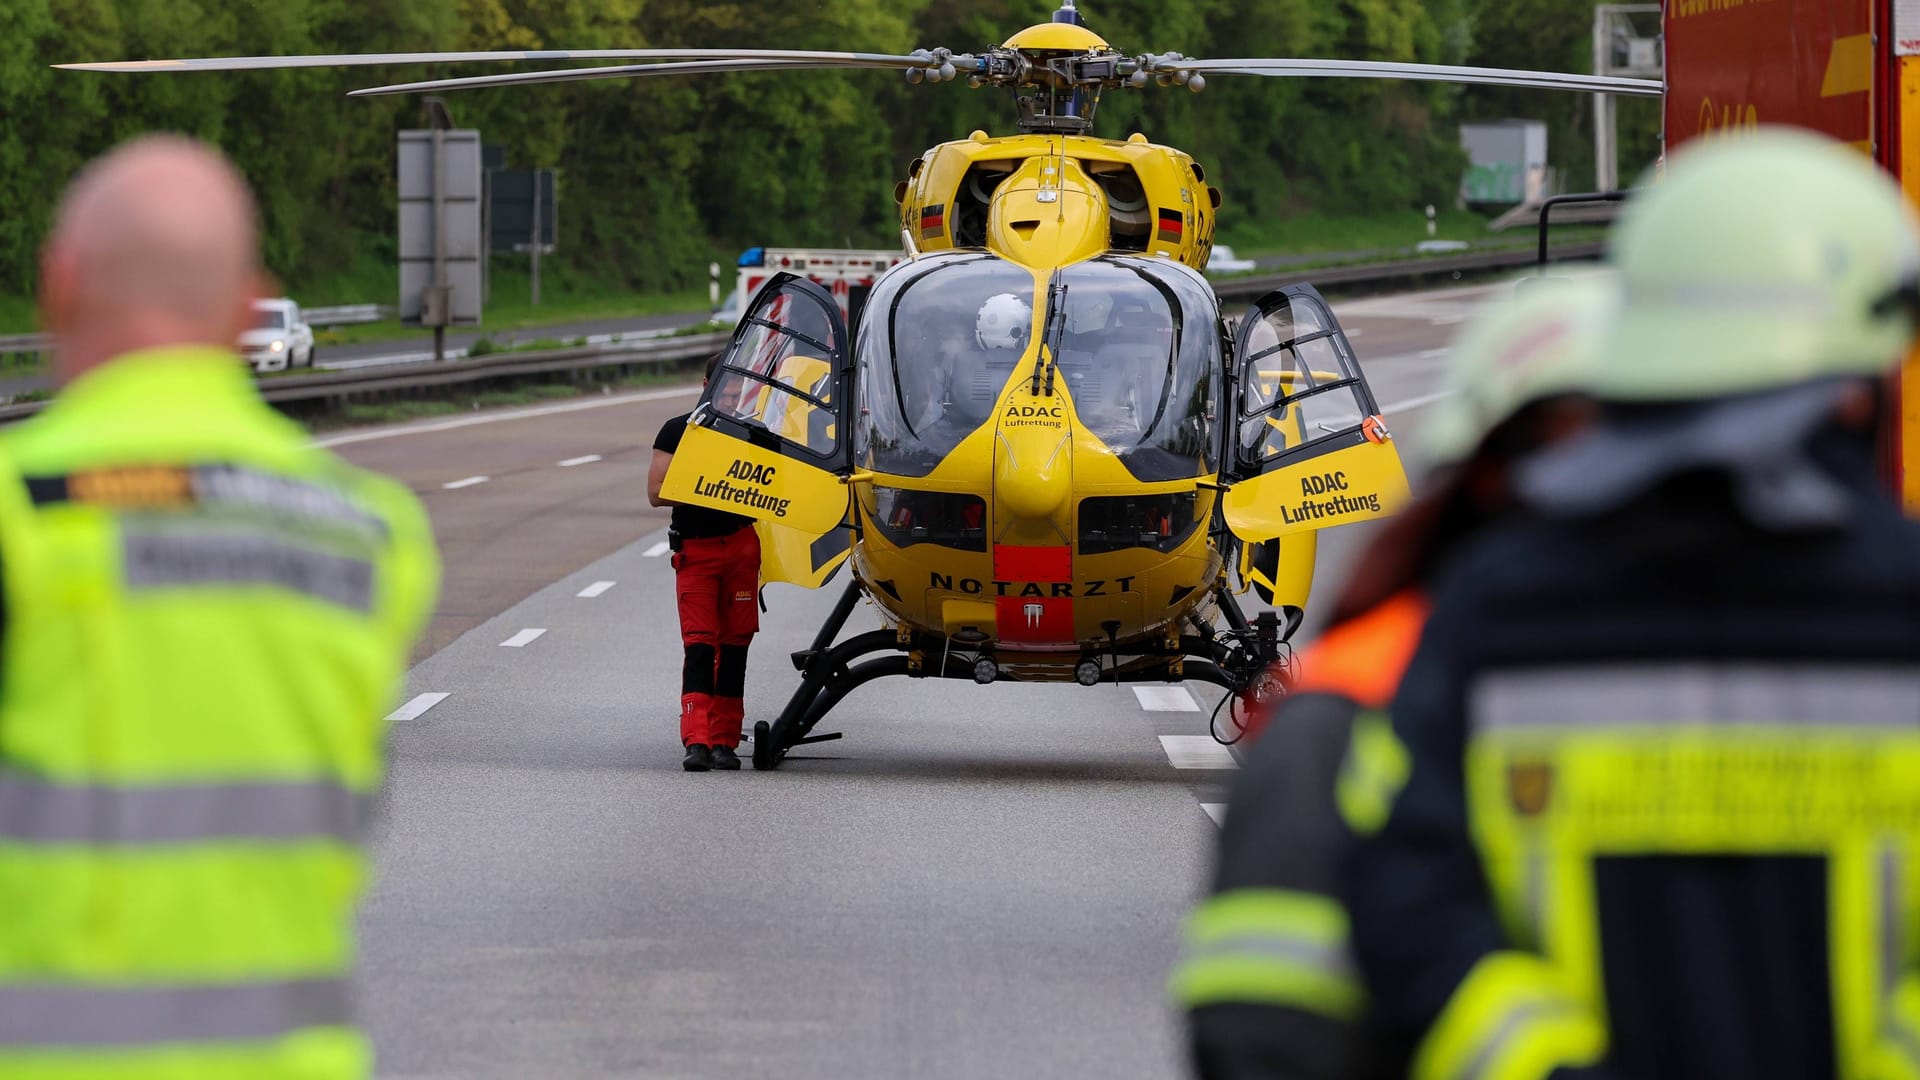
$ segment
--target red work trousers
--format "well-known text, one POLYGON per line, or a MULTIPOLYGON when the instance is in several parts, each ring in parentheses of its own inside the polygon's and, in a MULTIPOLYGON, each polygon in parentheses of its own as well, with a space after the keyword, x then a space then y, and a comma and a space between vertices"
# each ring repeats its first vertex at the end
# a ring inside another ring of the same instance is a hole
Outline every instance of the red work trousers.
POLYGON ((748 526, 722 538, 686 538, 673 558, 684 656, 681 714, 682 745, 701 743, 711 746, 736 747, 740 742, 744 712, 743 695, 748 645, 758 629, 760 548, 756 531, 748 526))

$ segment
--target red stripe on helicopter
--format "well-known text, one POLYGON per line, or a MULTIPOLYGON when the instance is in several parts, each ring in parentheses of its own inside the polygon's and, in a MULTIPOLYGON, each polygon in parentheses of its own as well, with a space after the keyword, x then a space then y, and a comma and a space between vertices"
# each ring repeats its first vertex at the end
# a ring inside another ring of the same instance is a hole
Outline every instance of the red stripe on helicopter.
POLYGON ((1002 642, 1025 644, 1070 644, 1075 641, 1074 602, 1070 597, 1055 595, 1056 591, 1072 592, 1072 549, 1068 546, 1035 546, 995 545, 992 552, 995 581, 1011 583, 1008 591, 1014 594, 996 597, 996 628, 1002 642))
POLYGON ((940 233, 944 228, 944 204, 922 208, 920 216, 920 228, 923 234, 940 233))
POLYGON ((1026 583, 1031 582, 1072 582, 1072 548, 1065 546, 1052 547, 995 545, 993 551, 994 578, 999 581, 1026 583))
POLYGON ((1178 211, 1161 208, 1158 212, 1158 237, 1161 242, 1176 243, 1181 241, 1184 230, 1184 215, 1178 211))

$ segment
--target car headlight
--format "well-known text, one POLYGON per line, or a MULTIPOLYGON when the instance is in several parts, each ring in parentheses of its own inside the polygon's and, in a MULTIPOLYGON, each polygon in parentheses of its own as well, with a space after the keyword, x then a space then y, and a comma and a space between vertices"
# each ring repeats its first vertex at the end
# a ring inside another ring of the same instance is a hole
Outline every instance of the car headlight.
POLYGON ((275 340, 270 343, 270 352, 278 353, 284 350, 286 346, 285 342, 281 340, 275 340))

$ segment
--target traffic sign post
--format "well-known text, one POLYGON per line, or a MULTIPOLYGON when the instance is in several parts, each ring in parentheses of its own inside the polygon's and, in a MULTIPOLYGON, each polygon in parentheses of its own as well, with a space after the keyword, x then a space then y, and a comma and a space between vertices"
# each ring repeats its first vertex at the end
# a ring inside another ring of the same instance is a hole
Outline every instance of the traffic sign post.
POLYGON ((404 322, 435 329, 435 360, 444 359, 444 329, 449 325, 474 325, 481 320, 481 157, 479 132, 436 126, 429 130, 400 131, 397 149, 399 181, 398 223, 400 267, 399 315, 404 322))
POLYGON ((542 257, 555 252, 557 233, 557 171, 550 168, 535 169, 504 169, 493 174, 489 193, 490 251, 497 253, 530 254, 531 300, 536 307, 540 303, 542 257))

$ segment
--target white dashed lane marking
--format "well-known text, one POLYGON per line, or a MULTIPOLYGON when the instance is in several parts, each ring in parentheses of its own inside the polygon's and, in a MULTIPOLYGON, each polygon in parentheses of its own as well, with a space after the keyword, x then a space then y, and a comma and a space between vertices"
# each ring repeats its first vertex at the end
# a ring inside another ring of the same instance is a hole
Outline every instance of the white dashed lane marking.
POLYGON ((1175 769, 1237 769, 1239 765, 1228 748, 1214 740, 1211 735, 1158 735, 1164 751, 1175 769))
POLYGON ((1384 406, 1382 412, 1391 415, 1411 411, 1428 406, 1452 396, 1453 391, 1443 391, 1429 394, 1384 406))
POLYGON ((1218 826, 1223 826, 1227 807, 1226 803, 1200 803, 1201 807, 1214 822, 1218 826))
POLYGON ((526 646, 546 633, 546 628, 532 628, 530 629, 523 629, 505 641, 500 643, 501 647, 520 648, 526 646))
POLYGON ((613 581, 597 581, 587 586, 575 595, 579 598, 595 598, 605 593, 617 584, 613 581))
POLYGON ((593 454, 563 460, 557 463, 558 467, 569 468, 601 461, 601 455, 593 454))
POLYGON ((443 489, 450 490, 456 490, 486 483, 491 479, 487 476, 473 476, 443 484, 443 489))
POLYGON ((1178 685, 1162 686, 1134 686, 1133 690, 1142 708, 1150 712, 1201 712, 1200 706, 1184 686, 1178 685))
POLYGON ((448 698, 451 694, 443 692, 421 693, 385 718, 388 724, 399 723, 415 719, 448 698))
POLYGON ((652 546, 644 553, 645 557, 652 558, 656 558, 668 553, 670 546, 667 541, 660 541, 652 546))

